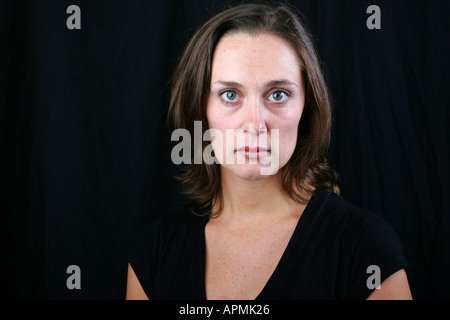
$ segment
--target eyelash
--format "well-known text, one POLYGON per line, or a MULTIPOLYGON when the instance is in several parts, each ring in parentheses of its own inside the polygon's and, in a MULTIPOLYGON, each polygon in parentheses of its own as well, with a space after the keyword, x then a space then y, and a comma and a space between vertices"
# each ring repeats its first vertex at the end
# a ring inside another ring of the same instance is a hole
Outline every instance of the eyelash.
MULTIPOLYGON (((281 93, 285 95, 286 95, 286 99, 289 99, 291 97, 291 93, 288 91, 280 89, 277 89, 273 91, 269 94, 269 97, 273 95, 275 93, 281 93)), ((282 103, 286 101, 280 102, 272 101, 275 103, 282 103)))
MULTIPOLYGON (((222 91, 219 94, 219 96, 225 104, 231 105, 235 104, 235 103, 240 100, 234 101, 229 101, 225 100, 222 96, 226 93, 229 92, 233 92, 238 96, 240 97, 239 93, 235 90, 229 89, 222 91)), ((287 99, 291 98, 292 94, 288 91, 283 89, 276 89, 272 91, 271 92, 267 97, 269 97, 273 95, 275 93, 281 93, 285 95, 286 95, 287 99)), ((271 102, 280 104, 286 102, 284 101, 280 102, 272 101, 271 102)))

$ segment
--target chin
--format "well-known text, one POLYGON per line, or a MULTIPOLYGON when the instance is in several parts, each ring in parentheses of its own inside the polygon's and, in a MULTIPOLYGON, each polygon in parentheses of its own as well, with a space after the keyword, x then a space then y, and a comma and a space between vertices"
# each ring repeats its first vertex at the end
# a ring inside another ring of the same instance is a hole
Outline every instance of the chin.
POLYGON ((267 166, 265 166, 258 164, 236 164, 229 166, 223 166, 223 169, 227 171, 237 177, 244 180, 252 181, 256 181, 266 179, 274 175, 265 175, 261 173, 265 171, 261 169, 267 166))
MULTIPOLYGON (((282 156, 280 160, 278 152, 276 158, 263 158, 259 160, 253 159, 252 160, 239 158, 236 154, 233 162, 229 164, 225 163, 221 163, 222 170, 224 170, 229 173, 244 180, 252 181, 263 180, 275 176, 284 165, 288 162, 289 158, 286 158, 284 154, 282 156), (248 162, 253 161, 252 164, 248 162)), ((275 155, 272 154, 271 157, 275 155)))

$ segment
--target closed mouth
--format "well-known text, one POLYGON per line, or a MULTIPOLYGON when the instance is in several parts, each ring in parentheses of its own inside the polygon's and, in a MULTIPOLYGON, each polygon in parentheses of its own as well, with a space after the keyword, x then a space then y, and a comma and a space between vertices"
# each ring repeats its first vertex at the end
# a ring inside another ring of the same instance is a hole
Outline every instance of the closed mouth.
POLYGON ((258 159, 266 156, 270 153, 270 149, 268 149, 264 147, 252 147, 246 146, 244 147, 238 148, 236 151, 244 156, 245 158, 250 159, 258 159))

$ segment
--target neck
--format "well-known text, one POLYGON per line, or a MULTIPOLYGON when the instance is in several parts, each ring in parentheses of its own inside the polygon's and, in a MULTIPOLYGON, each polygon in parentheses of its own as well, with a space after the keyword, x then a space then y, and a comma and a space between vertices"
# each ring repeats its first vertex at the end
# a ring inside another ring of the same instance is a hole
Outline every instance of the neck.
POLYGON ((300 214, 306 206, 293 200, 287 195, 283 191, 280 174, 265 177, 258 180, 249 180, 243 179, 223 170, 222 169, 221 182, 221 187, 223 198, 223 212, 219 216, 230 221, 252 221, 259 219, 278 218, 300 214))

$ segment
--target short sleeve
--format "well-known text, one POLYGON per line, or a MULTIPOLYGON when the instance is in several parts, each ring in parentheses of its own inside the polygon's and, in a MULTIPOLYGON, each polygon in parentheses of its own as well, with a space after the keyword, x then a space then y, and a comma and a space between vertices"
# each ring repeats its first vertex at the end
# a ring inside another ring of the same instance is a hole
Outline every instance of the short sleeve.
POLYGON ((403 251, 402 245, 393 228, 379 215, 372 213, 367 213, 371 216, 367 220, 362 230, 359 238, 355 246, 348 294, 348 299, 367 299, 374 290, 377 284, 381 284, 388 278, 396 272, 403 269, 408 271, 409 267, 403 251))
POLYGON ((155 284, 152 275, 154 275, 156 270, 156 251, 158 239, 159 219, 144 228, 136 235, 131 243, 129 258, 128 260, 142 287, 148 298, 152 300, 155 284))

